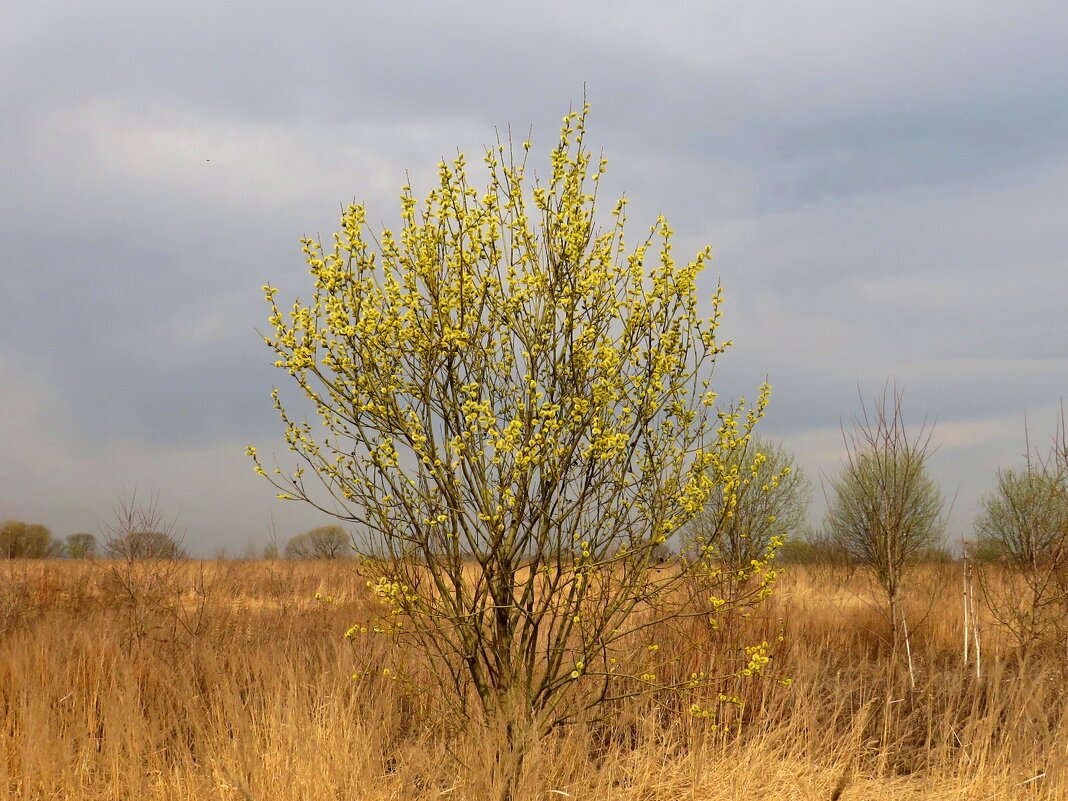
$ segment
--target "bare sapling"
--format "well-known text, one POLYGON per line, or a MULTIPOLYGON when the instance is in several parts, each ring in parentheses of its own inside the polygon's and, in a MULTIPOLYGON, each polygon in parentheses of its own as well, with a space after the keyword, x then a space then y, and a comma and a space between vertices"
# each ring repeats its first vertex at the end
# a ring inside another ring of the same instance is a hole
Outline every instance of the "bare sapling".
POLYGON ((980 550, 990 557, 976 578, 992 619, 1010 633, 1024 658, 1037 649, 1061 651, 1068 635, 1068 450, 1063 412, 1049 449, 1044 453, 1032 450, 1029 438, 1022 467, 1002 469, 998 472, 996 489, 983 500, 982 511, 975 524, 980 550))
POLYGON ((854 563, 868 571, 881 593, 885 616, 891 631, 891 651, 895 660, 904 651, 912 684, 915 677, 903 595, 909 575, 940 541, 944 529, 943 496, 927 470, 926 463, 932 451, 932 430, 924 423, 915 434, 907 429, 902 410, 902 394, 888 384, 878 404, 870 411, 861 398, 861 416, 855 420, 852 432, 842 431, 847 455, 842 473, 833 486, 825 526, 830 535, 854 563))

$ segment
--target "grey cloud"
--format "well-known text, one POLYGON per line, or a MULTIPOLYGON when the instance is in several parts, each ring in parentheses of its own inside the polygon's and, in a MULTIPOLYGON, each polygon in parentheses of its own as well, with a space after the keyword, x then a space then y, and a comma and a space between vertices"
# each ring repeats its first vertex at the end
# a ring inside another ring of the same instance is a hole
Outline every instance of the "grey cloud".
MULTIPOLYGON (((589 86, 591 141, 611 159, 604 194, 631 196, 632 239, 661 211, 677 227, 679 257, 711 241, 717 255, 701 289, 722 278, 728 294, 724 333, 738 341, 716 374, 724 396, 751 395, 766 374, 777 388, 767 425, 813 454, 833 453, 836 426, 855 411, 857 382, 868 395, 893 376, 906 386, 908 408, 958 427, 1022 418, 1023 408, 1047 408, 1068 386, 1063 222, 1068 194, 1068 102, 1066 95, 1068 16, 1057 3, 985 4, 934 2, 919 6, 843 1, 825 4, 731 2, 678 4, 652 12, 648 3, 442 4, 305 4, 288 14, 253 4, 37 4, 18 9, 0 32, 0 93, 8 113, 0 133, 0 234, 5 245, 0 291, 8 302, 0 319, 1 415, 21 422, 1 429, 8 451, 39 460, 32 470, 13 471, 0 492, 0 514, 50 514, 23 500, 51 474, 76 482, 74 465, 96 473, 91 490, 55 489, 57 519, 74 520, 140 473, 194 500, 196 537, 238 544, 261 533, 270 495, 252 487, 239 451, 251 439, 267 451, 279 432, 266 393, 283 379, 253 329, 266 319, 258 287, 269 279, 289 299, 306 285, 297 237, 333 230, 342 202, 365 200, 374 225, 396 220, 396 191, 409 169, 417 193, 428 189, 438 157, 491 142, 495 126, 534 127, 536 152, 548 150, 567 105, 589 86), (227 511, 227 487, 243 512, 227 511)), ((1005 453, 980 439, 967 445, 971 504, 982 463, 990 474, 1005 453)))

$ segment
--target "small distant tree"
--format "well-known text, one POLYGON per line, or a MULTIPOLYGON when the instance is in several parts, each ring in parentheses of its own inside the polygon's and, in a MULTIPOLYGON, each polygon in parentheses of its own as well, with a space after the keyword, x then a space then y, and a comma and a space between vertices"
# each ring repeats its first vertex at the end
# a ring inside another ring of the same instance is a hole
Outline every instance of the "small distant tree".
POLYGON ((713 492, 712 502, 688 525, 683 536, 686 553, 704 552, 714 567, 694 572, 689 583, 693 604, 711 614, 717 610, 725 625, 726 636, 733 636, 735 626, 748 615, 748 607, 761 602, 770 594, 777 574, 770 564, 789 537, 798 533, 805 521, 811 490, 793 456, 777 443, 753 436, 743 446, 732 452, 724 468, 730 478, 727 483, 719 483, 713 492))
POLYGON ((65 545, 64 550, 67 557, 73 559, 89 559, 94 558, 97 554, 97 541, 95 536, 90 533, 76 533, 68 536, 65 545))
MULTIPOLYGON (((668 653, 646 646, 651 628, 699 619, 678 591, 688 572, 706 567, 706 553, 678 559, 670 569, 654 570, 663 546, 726 485, 721 504, 733 503, 732 457, 743 446, 768 402, 766 386, 754 405, 719 409, 710 386, 712 363, 727 345, 716 338, 721 294, 716 290, 706 316, 698 311, 697 278, 711 254, 706 247, 688 265, 675 262, 668 222, 661 218, 634 244, 624 244, 626 200, 616 203, 606 226, 595 220, 596 187, 605 168, 584 145, 586 114, 568 113, 543 181, 530 186, 524 147, 501 143, 485 151, 486 188, 471 185, 464 156, 439 164, 437 184, 421 207, 409 186, 402 189, 400 229, 367 236, 363 206, 349 206, 332 240, 302 242, 314 284, 312 299, 283 312, 273 287, 264 287, 270 307, 268 345, 325 426, 325 432, 294 415, 275 392, 287 444, 301 461, 295 472, 268 471, 250 445, 256 469, 276 485, 282 499, 299 499, 368 531, 361 567, 384 608, 379 628, 395 643, 409 641, 431 664, 421 675, 441 685, 436 697, 468 721, 492 721, 506 735, 498 763, 511 783, 529 737, 638 694, 668 689, 692 694, 718 688, 723 666, 675 676, 668 653)), ((768 661, 761 645, 743 653, 748 676, 768 661)))
POLYGON ((1051 462, 1035 462, 1030 459, 1024 468, 998 470, 996 490, 982 499, 982 512, 974 523, 978 546, 991 559, 999 559, 1017 565, 1037 565, 1048 560, 1063 544, 1068 532, 1068 497, 1064 478, 1051 462))
POLYGON ((944 530, 943 496, 928 472, 926 464, 931 451, 932 430, 923 425, 915 435, 908 432, 903 418, 900 392, 888 386, 881 400, 870 414, 862 399, 862 416, 856 420, 852 433, 845 435, 847 462, 832 490, 824 529, 853 562, 869 571, 882 593, 891 627, 895 654, 907 627, 901 609, 902 588, 910 571, 941 541, 944 530))
POLYGON ((37 524, 30 524, 19 521, 6 521, 0 527, 0 558, 13 559, 38 559, 56 555, 57 549, 50 531, 47 527, 37 524))
POLYGON ((1068 631, 1068 459, 1063 420, 1049 451, 1044 457, 1028 448, 1023 468, 999 470, 996 490, 983 499, 981 513, 974 523, 979 549, 987 562, 999 563, 1008 569, 999 570, 987 564, 979 572, 979 585, 992 616, 1012 634, 1022 651, 1026 652, 1043 640, 1062 644, 1068 631))
POLYGON ((353 551, 351 538, 341 526, 331 525, 316 528, 302 534, 293 537, 286 543, 285 552, 287 558, 296 559, 340 559, 353 551))
POLYGON ((715 491, 717 499, 688 526, 687 536, 713 545, 719 557, 735 571, 750 567, 753 561, 763 561, 769 552, 773 553, 788 539, 799 535, 804 525, 812 491, 794 457, 781 445, 754 435, 744 446, 733 453, 728 468, 737 477, 732 503, 723 503, 725 488, 719 485, 715 491))

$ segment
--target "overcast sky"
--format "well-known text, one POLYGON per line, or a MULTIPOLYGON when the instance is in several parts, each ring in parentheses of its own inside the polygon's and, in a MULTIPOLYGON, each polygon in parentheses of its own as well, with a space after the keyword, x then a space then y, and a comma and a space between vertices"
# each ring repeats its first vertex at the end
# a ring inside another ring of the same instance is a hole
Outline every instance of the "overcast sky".
POLYGON ((44 523, 58 536, 101 528, 122 492, 155 493, 198 554, 238 553, 268 540, 272 518, 280 540, 322 521, 315 513, 281 501, 252 471, 244 447, 285 451, 269 390, 287 380, 255 333, 267 320, 260 286, 270 280, 289 298, 310 286, 297 239, 335 230, 343 203, 363 201, 374 225, 394 225, 406 170, 418 195, 426 193, 438 159, 463 149, 474 160, 498 130, 533 131, 534 152, 548 153, 569 104, 589 94, 589 138, 610 159, 604 192, 629 195, 636 229, 664 212, 677 232, 677 254, 712 243, 715 261, 704 277, 705 296, 720 279, 727 297, 723 331, 737 343, 716 368, 721 396, 751 395, 766 374, 775 390, 763 431, 793 450, 811 478, 834 477, 843 456, 841 427, 891 378, 904 388, 907 417, 935 422, 933 472, 954 503, 950 534, 965 534, 999 467, 1020 462, 1026 419, 1033 443, 1049 440, 1068 386, 1068 9, 1062 2, 602 2, 304 2, 279 11, 282 4, 96 1, 13 4, 0 27, 0 242, 0 517, 44 523))

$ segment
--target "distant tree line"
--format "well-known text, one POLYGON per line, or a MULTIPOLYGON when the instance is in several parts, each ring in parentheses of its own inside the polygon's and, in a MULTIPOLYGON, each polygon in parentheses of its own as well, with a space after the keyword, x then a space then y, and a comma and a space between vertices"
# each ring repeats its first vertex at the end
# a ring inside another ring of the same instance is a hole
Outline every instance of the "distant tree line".
MULTIPOLYGON (((138 522, 161 522, 131 519, 119 512, 120 524, 108 524, 102 544, 92 533, 79 532, 62 539, 56 539, 45 525, 10 520, 0 524, 0 559, 39 559, 58 558, 77 559, 110 558, 126 560, 184 559, 189 556, 171 525, 141 526, 138 522)), ((352 539, 341 526, 332 525, 315 528, 292 537, 285 543, 284 556, 289 559, 340 559, 353 555, 352 539)), ((281 555, 277 547, 269 544, 263 554, 265 559, 275 559, 281 555)))
POLYGON ((10 520, 0 524, 0 559, 45 559, 49 558, 90 559, 101 557, 128 559, 186 559, 186 552, 172 535, 161 531, 127 531, 120 537, 107 539, 102 546, 95 535, 85 532, 74 533, 63 539, 54 538, 50 530, 42 525, 10 520))
POLYGON ((62 558, 82 559, 96 557, 98 550, 97 541, 93 534, 86 533, 78 533, 70 535, 64 540, 53 538, 51 531, 43 525, 11 520, 0 523, 0 559, 29 559, 62 558))
MULTIPOLYGON (((774 441, 754 437, 735 459, 739 473, 747 463, 750 473, 739 482, 736 502, 725 515, 723 504, 714 503, 692 522, 686 536, 699 536, 714 545, 721 561, 738 570, 778 546, 777 561, 784 563, 848 564, 869 569, 894 607, 901 583, 915 564, 955 559, 944 540, 943 496, 926 469, 931 448, 931 431, 925 427, 912 436, 904 428, 900 393, 887 393, 871 411, 865 408, 846 440, 847 457, 841 473, 829 484, 828 510, 821 529, 805 526, 812 490, 793 454, 774 441)), ((983 498, 968 556, 981 562, 995 562, 1016 568, 1028 577, 1027 593, 1038 598, 1045 617, 1068 613, 1068 449, 1062 424, 1047 454, 1027 454, 1024 466, 999 469, 995 489, 983 498)), ((12 520, 0 523, 0 559, 182 559, 188 556, 174 527, 160 513, 155 499, 145 508, 130 502, 118 506, 115 523, 105 526, 103 539, 84 531, 57 539, 45 525, 12 520)), ((282 549, 272 544, 263 550, 264 559, 341 560, 354 554, 352 536, 339 524, 314 528, 290 538, 282 549)), ((671 560, 673 550, 665 544, 658 560, 671 560)))

